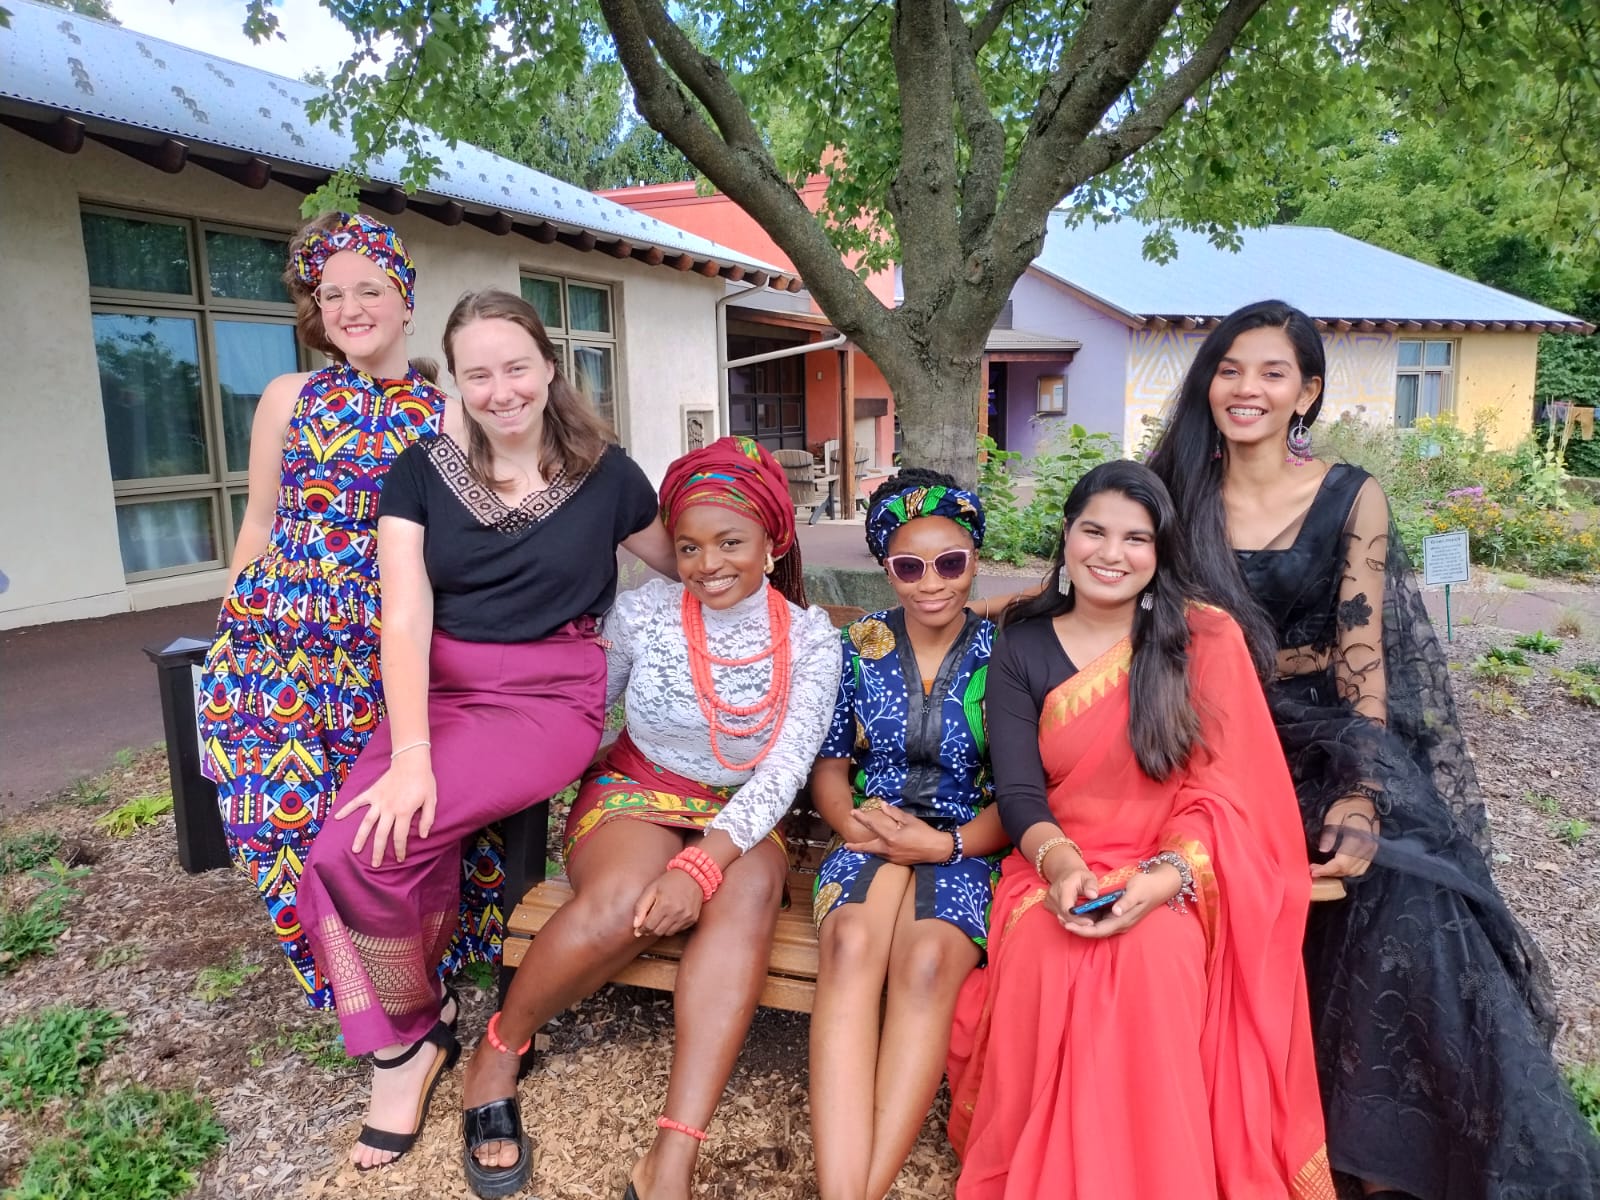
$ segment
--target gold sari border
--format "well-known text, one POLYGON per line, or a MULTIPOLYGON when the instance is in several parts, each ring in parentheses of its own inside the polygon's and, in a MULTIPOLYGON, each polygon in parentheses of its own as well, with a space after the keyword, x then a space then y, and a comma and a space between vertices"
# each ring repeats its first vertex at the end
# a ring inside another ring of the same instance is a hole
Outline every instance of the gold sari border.
POLYGON ((1299 1170, 1291 1184, 1291 1200, 1338 1200, 1337 1191, 1332 1178, 1326 1146, 1324 1143, 1299 1170))
POLYGON ((1046 698, 1041 717, 1041 732, 1046 725, 1058 725, 1077 715, 1104 697, 1125 678, 1131 663, 1131 636, 1120 640, 1088 665, 1080 669, 1054 689, 1046 698))
POLYGON ((1220 894, 1213 860, 1206 846, 1196 839, 1172 834, 1161 843, 1160 850, 1176 852, 1190 864, 1196 896, 1195 905, 1206 937, 1208 966, 1212 952, 1217 943, 1218 925, 1220 917, 1220 894))

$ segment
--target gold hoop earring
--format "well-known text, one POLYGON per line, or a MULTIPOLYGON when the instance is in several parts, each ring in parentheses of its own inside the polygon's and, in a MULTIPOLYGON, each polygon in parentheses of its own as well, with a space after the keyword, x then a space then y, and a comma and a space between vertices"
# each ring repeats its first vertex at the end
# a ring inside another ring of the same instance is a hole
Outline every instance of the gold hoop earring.
POLYGON ((764 569, 764 574, 771 575, 774 571, 776 566, 776 562, 771 552, 768 551, 765 558, 764 569))

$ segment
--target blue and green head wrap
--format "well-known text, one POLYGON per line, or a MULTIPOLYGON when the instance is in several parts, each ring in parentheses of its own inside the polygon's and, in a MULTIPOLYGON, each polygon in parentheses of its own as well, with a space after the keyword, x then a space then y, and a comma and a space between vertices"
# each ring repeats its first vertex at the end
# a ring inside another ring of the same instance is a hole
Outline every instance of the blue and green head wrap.
POLYGON ((964 528, 972 535, 975 547, 981 547, 984 541, 985 519, 981 502, 975 493, 960 488, 938 484, 907 482, 906 487, 886 492, 875 499, 867 517, 866 538, 869 549, 880 564, 888 555, 888 544, 893 533, 904 524, 921 517, 936 516, 948 518, 964 528))

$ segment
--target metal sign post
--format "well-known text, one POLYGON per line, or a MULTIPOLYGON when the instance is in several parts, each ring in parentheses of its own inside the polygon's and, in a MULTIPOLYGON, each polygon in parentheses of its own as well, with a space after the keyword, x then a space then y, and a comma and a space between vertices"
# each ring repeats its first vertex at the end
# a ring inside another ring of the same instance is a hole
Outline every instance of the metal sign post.
POLYGON ((1470 577, 1469 539, 1466 530, 1455 530, 1423 538, 1423 573, 1425 586, 1444 585, 1447 641, 1454 641, 1450 599, 1450 584, 1468 582, 1470 577))

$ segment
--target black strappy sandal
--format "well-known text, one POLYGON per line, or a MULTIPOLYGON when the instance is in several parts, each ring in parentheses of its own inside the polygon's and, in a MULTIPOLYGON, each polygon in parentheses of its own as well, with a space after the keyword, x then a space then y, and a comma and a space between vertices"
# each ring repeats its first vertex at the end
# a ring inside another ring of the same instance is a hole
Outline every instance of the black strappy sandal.
POLYGON ((463 1111, 464 1167, 469 1187, 482 1200, 495 1200, 512 1195, 524 1187, 531 1176, 531 1143, 522 1127, 518 1099, 514 1096, 463 1111), (519 1150, 517 1161, 509 1167, 488 1167, 478 1160, 474 1151, 487 1144, 501 1141, 517 1143, 519 1150))
POLYGON ((420 1098, 413 1130, 409 1134, 380 1129, 363 1124, 357 1139, 357 1144, 395 1156, 385 1162, 357 1167, 363 1172, 389 1166, 398 1161, 414 1146, 422 1131, 433 1095, 444 1074, 454 1066, 459 1058, 461 1047, 450 1027, 440 1020, 420 1040, 392 1059, 381 1059, 369 1056, 376 1070, 395 1069, 411 1061, 424 1046, 434 1046, 445 1052, 438 1056, 420 1098))

